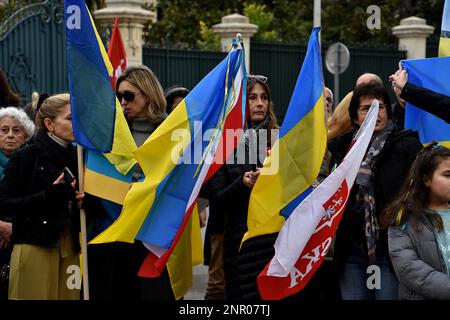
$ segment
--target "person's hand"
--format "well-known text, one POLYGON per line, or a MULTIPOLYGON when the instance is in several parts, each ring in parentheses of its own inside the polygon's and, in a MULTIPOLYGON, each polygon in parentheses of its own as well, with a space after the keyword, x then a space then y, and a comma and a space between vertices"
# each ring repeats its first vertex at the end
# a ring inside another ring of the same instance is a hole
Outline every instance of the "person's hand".
POLYGON ((52 194, 60 199, 72 200, 73 198, 74 193, 77 204, 77 207, 80 208, 82 204, 82 200, 84 197, 84 192, 80 192, 76 191, 76 179, 74 179, 70 185, 71 186, 64 184, 66 183, 62 183, 64 179, 64 173, 61 173, 58 177, 53 183, 54 186, 52 190, 52 194))
POLYGON ((255 183, 259 176, 262 169, 258 167, 257 171, 249 171, 244 173, 243 180, 244 185, 251 189, 253 188, 255 183))
POLYGON ((12 224, 7 222, 1 221, 0 219, 0 249, 6 249, 8 246, 10 242, 12 233, 12 224))
POLYGON ((206 208, 204 209, 200 212, 199 212, 200 228, 202 228, 206 226, 207 217, 206 208))
POLYGON ((54 185, 59 184, 63 181, 64 177, 64 173, 61 173, 59 177, 53 182, 54 185))
POLYGON ((82 205, 84 197, 85 197, 85 193, 83 192, 76 191, 75 194, 76 194, 75 199, 76 197, 77 208, 80 209, 82 205))
POLYGON ((397 72, 389 77, 389 81, 391 82, 393 87, 398 89, 401 91, 408 80, 408 74, 406 70, 399 69, 397 72))

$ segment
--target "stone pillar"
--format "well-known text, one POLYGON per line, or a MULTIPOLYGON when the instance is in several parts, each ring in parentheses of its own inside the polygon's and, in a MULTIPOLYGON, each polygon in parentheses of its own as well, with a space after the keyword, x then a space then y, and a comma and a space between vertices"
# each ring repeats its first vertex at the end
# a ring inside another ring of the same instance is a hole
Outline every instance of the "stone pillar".
POLYGON ((258 30, 258 26, 249 22, 249 18, 245 16, 238 14, 232 14, 227 16, 222 17, 220 24, 217 24, 212 27, 214 32, 221 38, 221 45, 222 51, 228 52, 231 47, 232 40, 239 32, 242 36, 244 45, 246 60, 245 62, 247 71, 250 73, 250 39, 258 30))
POLYGON ((426 24, 426 20, 421 18, 415 17, 408 17, 400 21, 400 25, 396 26, 392 28, 392 33, 399 38, 399 50, 407 50, 407 59, 418 59, 426 57, 426 40, 428 36, 434 32, 434 27, 430 26, 426 24))
POLYGON ((98 10, 94 13, 96 20, 101 23, 110 24, 114 24, 115 17, 119 17, 119 25, 123 42, 127 56, 127 65, 135 65, 142 64, 143 28, 146 23, 156 20, 156 13, 143 9, 141 0, 106 0, 106 8, 98 10))

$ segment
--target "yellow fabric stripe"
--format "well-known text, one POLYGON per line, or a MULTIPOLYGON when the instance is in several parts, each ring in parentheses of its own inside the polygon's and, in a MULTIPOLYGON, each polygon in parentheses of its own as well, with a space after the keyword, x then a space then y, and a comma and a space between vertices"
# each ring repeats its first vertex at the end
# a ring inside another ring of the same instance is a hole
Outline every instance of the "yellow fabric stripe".
POLYGON ((197 203, 191 216, 192 224, 191 240, 192 258, 192 264, 193 266, 201 264, 204 262, 203 257, 203 245, 200 224, 200 220, 197 203))
POLYGON ((279 153, 279 167, 277 173, 273 175, 264 175, 268 162, 264 162, 264 168, 251 193, 248 214, 248 232, 244 235, 243 242, 252 237, 278 232, 286 219, 278 214, 284 207, 313 184, 319 173, 327 142, 324 112, 324 101, 322 95, 311 111, 303 118, 283 137, 276 141, 272 149, 270 158, 272 162, 277 159, 275 155, 279 153))
POLYGON ((440 39, 439 46, 439 57, 443 57, 450 56, 450 38, 445 38, 441 37, 440 39))
POLYGON ((93 30, 94 30, 99 47, 107 70, 110 77, 111 77, 114 70, 110 61, 107 53, 104 47, 100 37, 97 31, 95 24, 89 11, 89 9, 86 4, 87 11, 89 15, 93 30))
POLYGON ((86 168, 85 173, 85 192, 86 192, 99 197, 122 205, 124 202, 126 195, 130 189, 131 184, 96 172, 86 168))
MULTIPOLYGON (((111 152, 104 155, 117 169, 117 170, 123 174, 127 174, 136 162, 133 156, 133 152, 137 147, 132 136, 124 115, 119 101, 116 98, 116 112, 113 145, 111 152)), ((97 31, 96 26, 88 9, 90 19, 99 47, 106 68, 109 76, 112 76, 114 69, 97 31)))
POLYGON ((171 255, 168 261, 167 266, 173 292, 177 300, 186 295, 189 290, 192 286, 193 280, 193 266, 203 262, 203 256, 198 208, 196 204, 184 231, 181 236, 177 245, 171 255), (199 259, 199 254, 201 257, 201 262, 199 259))
POLYGON ((116 100, 116 112, 114 134, 113 146, 111 152, 107 154, 104 154, 107 159, 113 164, 114 164, 117 170, 123 174, 127 174, 134 165, 136 161, 133 154, 137 147, 127 123, 120 104, 117 98, 116 100))
POLYGON ((144 144, 135 151, 136 157, 146 177, 144 181, 134 183, 132 187, 126 196, 122 212, 118 219, 107 229, 90 242, 93 243, 102 243, 118 241, 128 242, 132 243, 151 208, 155 197, 156 189, 159 185, 173 169, 177 165, 172 160, 172 152, 182 153, 189 144, 191 139, 190 134, 188 116, 184 99, 180 104, 147 140, 144 144), (182 129, 188 136, 181 140, 176 140, 172 138, 172 132, 177 129, 182 129))

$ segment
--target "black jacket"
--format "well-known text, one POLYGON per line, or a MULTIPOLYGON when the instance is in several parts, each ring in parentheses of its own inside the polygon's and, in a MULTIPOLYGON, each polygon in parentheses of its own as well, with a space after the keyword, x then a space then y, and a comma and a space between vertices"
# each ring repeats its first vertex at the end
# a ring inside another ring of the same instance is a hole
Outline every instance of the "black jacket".
POLYGON ((450 123, 450 97, 421 87, 416 86, 408 82, 407 82, 404 87, 401 93, 400 97, 411 104, 444 120, 445 122, 450 123))
MULTIPOLYGON (((377 162, 374 177, 375 191, 376 213, 379 218, 381 212, 396 195, 404 182, 408 174, 411 165, 422 146, 419 141, 417 133, 408 129, 400 130, 396 128, 387 138, 385 146, 377 158, 377 162)), ((351 192, 350 199, 338 228, 336 235, 335 251, 334 256, 336 271, 339 272, 342 264, 345 259, 350 253, 352 244, 356 244, 367 253, 367 249, 364 228, 364 218, 363 213, 354 211, 352 204, 354 202, 357 189, 357 185, 354 185, 351 192)), ((340 164, 345 156, 351 142, 354 132, 350 132, 329 142, 329 149, 335 161, 340 164)), ((377 253, 388 257, 387 237, 386 230, 382 229, 377 247, 377 253)))
POLYGON ((53 184, 66 166, 75 174, 77 173, 75 149, 70 143, 67 150, 51 139, 46 133, 41 132, 37 135, 35 143, 15 152, 11 158, 4 172, 5 176, 0 182, 0 211, 11 212, 13 219, 13 244, 25 243, 53 247, 57 246, 61 232, 68 228, 72 231, 75 250, 79 249, 78 233, 79 229, 79 215, 75 205, 68 204, 75 199, 75 191, 71 186, 64 184, 53 184))
POLYGON ((245 186, 242 180, 244 173, 252 169, 251 165, 245 164, 224 164, 221 168, 211 179, 209 184, 211 197, 210 200, 213 206, 220 207, 225 216, 224 225, 224 270, 226 285, 226 293, 227 299, 240 299, 239 288, 237 265, 238 265, 237 258, 239 251, 240 243, 244 234, 247 230, 247 213, 250 194, 251 190, 245 186))

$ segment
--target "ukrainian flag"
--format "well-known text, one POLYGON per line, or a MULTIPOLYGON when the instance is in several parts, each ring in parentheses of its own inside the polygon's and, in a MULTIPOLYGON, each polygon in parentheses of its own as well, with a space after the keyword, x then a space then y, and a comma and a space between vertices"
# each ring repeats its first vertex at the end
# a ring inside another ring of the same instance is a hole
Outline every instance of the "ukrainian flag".
POLYGON ((270 156, 266 160, 261 173, 251 193, 248 212, 248 231, 244 236, 243 241, 256 236, 278 232, 285 220, 279 213, 300 195, 308 190, 318 176, 324 155, 327 141, 324 108, 322 62, 318 36, 320 28, 316 27, 312 30, 305 58, 282 126, 280 130, 279 138, 273 145, 270 156), (273 162, 278 154, 279 161, 277 174, 264 174, 273 166, 273 162))
MULTIPOLYGON (((141 269, 141 275, 158 276, 164 267, 190 217, 200 189, 206 177, 211 175, 212 160, 217 159, 216 152, 224 136, 225 129, 242 129, 244 121, 246 80, 245 61, 243 49, 239 43, 235 45, 226 58, 199 83, 135 153, 137 160, 145 174, 145 181, 134 183, 125 200, 123 211, 114 224, 90 243, 100 243, 117 241, 132 242, 136 239, 142 241, 158 258, 149 254, 145 270, 141 269), (212 138, 206 138, 202 134, 213 131, 212 138)), ((223 162, 227 154, 222 154, 223 162)))
POLYGON ((443 14, 442 18, 441 31, 439 47, 439 56, 441 57, 446 56, 450 56, 450 1, 446 0, 444 6, 443 14))
POLYGON ((111 85, 110 79, 113 69, 90 14, 83 0, 65 0, 66 42, 69 87, 71 98, 71 107, 72 119, 75 141, 84 147, 104 153, 110 162, 122 173, 126 174, 134 166, 133 152, 136 146, 121 109, 120 103, 117 99, 111 85))
MULTIPOLYGON (((450 96, 450 84, 449 80, 450 64, 450 57, 443 57, 439 58, 435 58, 408 60, 402 61, 402 66, 408 73, 408 82, 413 84, 445 95, 450 96)), ((421 142, 425 144, 433 141, 437 141, 447 147, 450 147, 450 125, 443 120, 408 103, 406 104, 405 127, 418 131, 421 142)))
POLYGON ((84 187, 85 192, 92 194, 103 199, 106 199, 115 203, 122 205, 125 199, 125 197, 131 187, 131 185, 133 170, 130 170, 127 174, 123 174, 118 171, 114 165, 107 160, 104 155, 97 151, 87 149, 85 154, 84 187))

